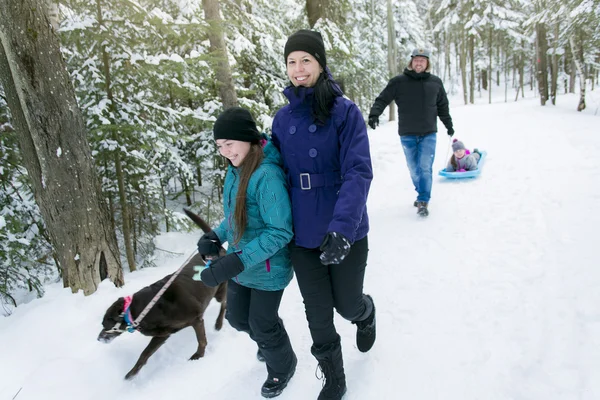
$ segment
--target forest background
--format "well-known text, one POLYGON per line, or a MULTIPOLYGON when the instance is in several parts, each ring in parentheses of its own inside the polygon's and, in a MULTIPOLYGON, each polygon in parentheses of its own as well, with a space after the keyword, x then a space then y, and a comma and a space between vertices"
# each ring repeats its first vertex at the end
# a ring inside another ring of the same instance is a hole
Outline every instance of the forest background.
MULTIPOLYGON (((214 224, 222 217, 221 200, 225 164, 214 149, 211 127, 218 113, 236 104, 251 109, 261 129, 268 133, 273 114, 287 102, 281 91, 288 83, 282 51, 287 37, 297 29, 310 28, 323 33, 331 71, 366 117, 374 100, 390 78, 403 71, 413 48, 431 48, 432 72, 441 77, 450 95, 459 96, 466 106, 502 92, 507 103, 535 94, 541 106, 552 107, 561 93, 578 93, 579 101, 571 107, 581 111, 586 107, 586 92, 598 84, 600 65, 600 0, 441 0, 267 0, 59 0, 7 0, 0 4, 0 300, 7 310, 32 297, 42 296, 45 282, 60 280, 74 292, 93 293, 102 279, 109 278, 118 286, 124 283, 123 272, 151 266, 160 251, 154 240, 159 233, 192 228, 180 211, 187 206, 214 224)), ((396 118, 392 105, 386 117, 396 118)))

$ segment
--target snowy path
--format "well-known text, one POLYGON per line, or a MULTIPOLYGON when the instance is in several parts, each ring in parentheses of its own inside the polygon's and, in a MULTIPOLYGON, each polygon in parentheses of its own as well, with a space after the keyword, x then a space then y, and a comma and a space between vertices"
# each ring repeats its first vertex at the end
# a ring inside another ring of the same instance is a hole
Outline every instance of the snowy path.
MULTIPOLYGON (((371 224, 369 261, 365 291, 373 295, 377 304, 378 340, 370 354, 358 353, 354 344, 355 326, 338 318, 349 388, 345 400, 373 399, 450 400, 595 400, 600 398, 600 265, 598 232, 600 217, 600 117, 573 113, 567 106, 541 108, 535 98, 516 103, 453 107, 457 136, 469 148, 477 147, 489 151, 482 177, 472 181, 443 181, 435 176, 430 218, 419 219, 412 204, 415 197, 394 123, 386 124, 370 134, 375 175, 369 202, 371 224)), ((220 333, 211 328, 219 308, 213 303, 206 312, 208 344, 206 358, 195 362, 185 361, 195 350, 195 335, 190 328, 174 336, 151 359, 134 381, 122 381, 149 340, 138 334, 125 335, 108 346, 95 341, 104 311, 118 296, 132 293, 177 268, 186 256, 176 258, 165 258, 158 268, 127 275, 127 287, 118 290, 105 282, 94 296, 71 295, 56 285, 49 288, 46 298, 19 307, 11 317, 0 319, 0 399, 10 399, 22 388, 16 399, 88 399, 127 398, 131 400, 172 399, 260 399, 259 389, 265 377, 264 366, 255 360, 255 347, 249 339, 226 325, 220 333)), ((315 399, 322 384, 314 377, 315 366, 301 298, 294 280, 284 296, 281 311, 299 359, 297 373, 280 400, 315 399)), ((198 235, 168 234, 161 236, 159 246, 180 253, 190 253, 198 235)), ((435 172, 444 166, 448 136, 439 134, 435 172)))
MULTIPOLYGON (((599 371, 600 359, 600 304, 598 266, 597 236, 600 176, 599 171, 600 132, 598 118, 584 117, 588 121, 576 126, 561 112, 550 109, 518 108, 513 104, 492 106, 458 107, 452 112, 457 124, 457 136, 469 147, 489 150, 487 163, 481 177, 474 181, 435 181, 429 220, 421 221, 414 217, 414 195, 397 138, 389 134, 389 125, 372 135, 378 176, 373 188, 372 221, 370 268, 382 270, 369 276, 368 287, 377 287, 387 304, 380 306, 381 342, 393 343, 384 354, 387 373, 400 398, 437 399, 600 399, 599 371), (479 123, 467 124, 475 116, 479 123)), ((439 134, 437 157, 446 155, 447 138, 439 134)), ((386 399, 392 385, 379 392, 386 399)), ((436 171, 444 166, 438 158, 436 171)))

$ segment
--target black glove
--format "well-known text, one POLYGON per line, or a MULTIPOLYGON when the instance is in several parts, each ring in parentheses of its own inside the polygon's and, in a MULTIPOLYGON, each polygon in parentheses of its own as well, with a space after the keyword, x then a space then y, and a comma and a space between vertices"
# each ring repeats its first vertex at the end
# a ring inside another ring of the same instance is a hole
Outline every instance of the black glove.
POLYGON ((454 134, 454 130, 453 128, 449 128, 447 131, 448 134, 451 138, 454 134))
POLYGON ((321 253, 320 257, 321 263, 325 265, 338 264, 347 256, 351 248, 351 244, 345 236, 336 232, 331 232, 327 234, 320 247, 321 253))
POLYGON ((218 256, 220 252, 221 248, 221 244, 218 237, 214 231, 209 232, 204 234, 199 240, 197 244, 199 254, 201 255, 203 259, 208 256, 218 256))
POLYGON ((207 286, 214 287, 236 276, 244 270, 244 266, 237 254, 233 253, 220 257, 212 261, 209 266, 201 272, 201 281, 207 286))
POLYGON ((376 129, 376 128, 379 124, 379 117, 377 116, 369 116, 368 123, 368 124, 372 129, 376 129))

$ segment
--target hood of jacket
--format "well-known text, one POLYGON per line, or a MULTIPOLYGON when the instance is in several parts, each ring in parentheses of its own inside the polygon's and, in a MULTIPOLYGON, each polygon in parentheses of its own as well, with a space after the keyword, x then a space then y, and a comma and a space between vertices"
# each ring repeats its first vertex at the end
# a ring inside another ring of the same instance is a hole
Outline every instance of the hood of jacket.
POLYGON ((413 79, 418 80, 423 80, 427 79, 431 76, 430 72, 426 72, 418 73, 411 69, 407 68, 405 68, 404 73, 406 75, 413 79))
POLYGON ((269 138, 263 133, 263 150, 264 156, 263 160, 261 164, 266 164, 264 165, 270 164, 275 165, 281 167, 283 166, 283 161, 280 153, 269 138))

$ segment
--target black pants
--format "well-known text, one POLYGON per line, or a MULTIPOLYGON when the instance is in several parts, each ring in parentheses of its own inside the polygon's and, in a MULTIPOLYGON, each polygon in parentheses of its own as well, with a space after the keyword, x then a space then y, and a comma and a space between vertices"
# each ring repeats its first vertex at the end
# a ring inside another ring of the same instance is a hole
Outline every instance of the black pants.
POLYGON ((266 362, 268 372, 270 377, 282 378, 288 375, 292 367, 294 357, 295 357, 288 335, 282 322, 278 315, 278 310, 284 290, 276 291, 265 291, 244 287, 231 280, 228 282, 226 318, 232 327, 239 331, 247 332, 257 344, 266 362))
POLYGON ((373 308, 373 304, 363 293, 363 284, 368 252, 368 239, 366 237, 355 242, 352 246, 349 254, 340 264, 326 266, 321 263, 319 257, 322 252, 318 249, 310 249, 298 246, 292 241, 289 246, 292 262, 301 293, 304 300, 306 315, 314 346, 321 346, 338 341, 339 336, 334 325, 334 307, 343 318, 352 321, 362 321, 369 316, 373 308))

